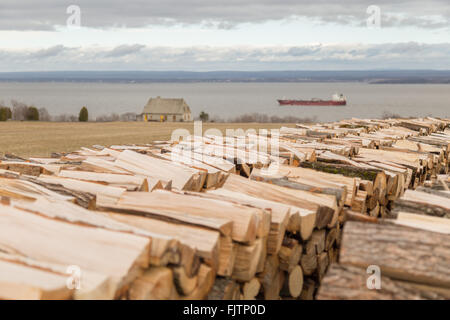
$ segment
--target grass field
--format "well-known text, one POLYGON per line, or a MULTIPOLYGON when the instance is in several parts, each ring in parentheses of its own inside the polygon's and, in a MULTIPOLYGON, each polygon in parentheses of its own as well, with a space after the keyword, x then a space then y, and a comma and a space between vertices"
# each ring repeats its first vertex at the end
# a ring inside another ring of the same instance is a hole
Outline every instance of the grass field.
MULTIPOLYGON (((140 144, 149 143, 156 140, 165 140, 170 139, 172 132, 176 129, 181 128, 186 129, 193 133, 194 123, 149 123, 141 122, 79 123, 33 122, 19 122, 9 121, 0 123, 0 154, 9 153, 24 157, 37 156, 48 156, 53 152, 68 152, 77 150, 82 146, 89 147, 95 144, 107 146, 115 144, 140 144)), ((285 126, 294 126, 290 124, 283 124, 233 123, 204 123, 203 131, 212 128, 217 128, 223 132, 227 129, 236 129, 241 128, 245 130, 252 128, 256 130, 278 128, 285 126)))

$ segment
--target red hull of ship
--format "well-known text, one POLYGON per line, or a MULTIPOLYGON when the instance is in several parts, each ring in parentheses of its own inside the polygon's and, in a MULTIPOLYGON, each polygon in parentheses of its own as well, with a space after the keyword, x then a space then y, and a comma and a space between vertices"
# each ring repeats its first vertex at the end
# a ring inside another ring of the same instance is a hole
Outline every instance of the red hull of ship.
POLYGON ((282 105, 288 105, 309 106, 344 106, 346 105, 346 101, 342 101, 324 100, 316 100, 318 101, 310 100, 278 100, 279 104, 282 105))

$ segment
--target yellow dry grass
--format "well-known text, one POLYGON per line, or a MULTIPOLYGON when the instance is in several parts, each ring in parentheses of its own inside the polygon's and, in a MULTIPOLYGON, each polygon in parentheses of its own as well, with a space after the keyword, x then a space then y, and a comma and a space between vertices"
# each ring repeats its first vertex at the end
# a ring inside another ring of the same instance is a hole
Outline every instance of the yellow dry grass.
MULTIPOLYGON (((96 144, 106 146, 117 144, 143 144, 158 140, 169 140, 174 129, 186 129, 193 133, 194 123, 147 123, 143 122, 79 123, 35 122, 19 122, 9 121, 0 123, 0 153, 11 153, 23 157, 43 157, 48 156, 53 152, 69 152, 77 150, 81 147, 89 147, 96 144)), ((232 123, 203 123, 203 131, 212 128, 217 128, 223 132, 227 129, 241 129, 245 130, 252 129, 258 130, 279 128, 283 126, 294 126, 290 124, 233 123, 232 123)))

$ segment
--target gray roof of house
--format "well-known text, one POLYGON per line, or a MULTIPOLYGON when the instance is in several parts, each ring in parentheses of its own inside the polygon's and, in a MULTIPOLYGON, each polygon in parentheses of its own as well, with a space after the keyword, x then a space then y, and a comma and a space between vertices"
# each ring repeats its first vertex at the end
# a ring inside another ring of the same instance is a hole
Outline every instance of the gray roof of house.
POLYGON ((191 112, 189 107, 183 99, 179 99, 165 98, 158 97, 154 98, 150 98, 147 104, 143 109, 143 113, 166 114, 182 114, 191 112))

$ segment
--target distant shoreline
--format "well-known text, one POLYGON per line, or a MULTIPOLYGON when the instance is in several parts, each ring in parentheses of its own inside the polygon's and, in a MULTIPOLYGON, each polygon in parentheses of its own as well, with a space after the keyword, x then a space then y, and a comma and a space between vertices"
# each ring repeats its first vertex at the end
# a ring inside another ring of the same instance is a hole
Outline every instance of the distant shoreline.
POLYGON ((66 71, 44 72, 0 72, 0 82, 51 82, 74 83, 86 82, 91 83, 214 83, 332 83, 337 82, 379 84, 450 84, 450 70, 396 70, 386 71, 368 70, 366 71, 258 71, 254 72, 246 71, 218 71, 202 72, 180 71, 66 71))
POLYGON ((88 79, 66 80, 54 80, 44 79, 40 80, 32 79, 0 79, 0 83, 94 83, 117 84, 134 84, 157 83, 357 83, 373 85, 386 84, 410 84, 414 85, 429 84, 450 84, 450 79, 442 80, 425 80, 421 81, 413 80, 377 80, 373 81, 339 80, 325 80, 321 81, 313 80, 309 81, 305 80, 178 80, 174 79, 168 80, 156 80, 134 81, 112 80, 96 80, 88 79))

